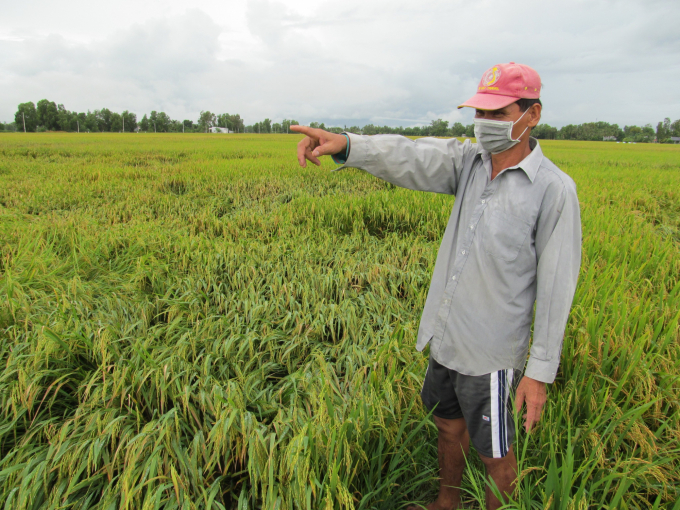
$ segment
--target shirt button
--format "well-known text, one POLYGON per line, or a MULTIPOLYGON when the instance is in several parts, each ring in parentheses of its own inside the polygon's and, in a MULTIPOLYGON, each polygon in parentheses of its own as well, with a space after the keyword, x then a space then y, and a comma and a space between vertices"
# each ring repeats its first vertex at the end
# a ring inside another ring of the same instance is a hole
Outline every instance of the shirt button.
POLYGON ((473 230, 474 229, 474 225, 470 225, 470 229, 473 230))
POLYGON ((462 250, 461 253, 463 255, 465 255, 466 251, 464 250, 462 250))
POLYGON ((447 298, 445 301, 444 299, 444 304, 448 304, 449 302, 449 301, 447 298))
POLYGON ((485 200, 481 200, 481 203, 484 204, 485 202, 485 200))
POLYGON ((456 275, 452 276, 452 280, 454 280, 455 282, 456 276, 454 276, 456 275))

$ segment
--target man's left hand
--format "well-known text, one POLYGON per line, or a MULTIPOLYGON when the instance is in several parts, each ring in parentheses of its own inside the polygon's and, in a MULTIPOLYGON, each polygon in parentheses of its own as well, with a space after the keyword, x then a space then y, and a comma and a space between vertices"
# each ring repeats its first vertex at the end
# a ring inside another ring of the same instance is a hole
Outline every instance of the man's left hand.
POLYGON ((536 423, 540 420, 543 407, 547 399, 546 384, 540 381, 524 376, 517 387, 515 399, 517 413, 521 410, 523 404, 526 403, 527 413, 523 415, 525 430, 527 433, 531 431, 536 423))

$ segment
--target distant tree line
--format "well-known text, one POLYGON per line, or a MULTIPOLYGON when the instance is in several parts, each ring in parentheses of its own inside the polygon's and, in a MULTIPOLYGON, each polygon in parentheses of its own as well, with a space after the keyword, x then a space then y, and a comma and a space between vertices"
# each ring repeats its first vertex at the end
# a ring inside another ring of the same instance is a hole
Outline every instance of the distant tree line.
MULTIPOLYGON (((274 123, 268 118, 247 126, 239 114, 215 114, 209 111, 201 111, 198 120, 174 120, 167 113, 153 111, 138 121, 136 114, 128 111, 117 113, 105 108, 84 113, 69 111, 62 105, 42 98, 37 104, 29 102, 19 104, 13 123, 0 124, 0 130, 36 132, 44 131, 123 132, 207 132, 213 127, 225 128, 232 132, 249 133, 289 133, 291 125, 300 124, 295 120, 285 119, 279 123, 274 123)), ((654 129, 650 123, 644 126, 624 126, 622 130, 618 125, 605 122, 594 122, 575 125, 571 124, 558 129, 547 124, 540 124, 532 130, 532 136, 541 139, 601 141, 605 139, 629 142, 671 142, 670 137, 680 137, 680 120, 672 121, 666 118, 654 129)), ((362 126, 327 127, 324 123, 310 122, 310 126, 338 133, 344 131, 369 135, 378 134, 398 134, 408 136, 474 137, 474 125, 455 122, 450 127, 448 121, 438 119, 425 126, 403 127, 378 126, 371 124, 362 126)))
POLYGON ((85 113, 72 112, 66 109, 63 104, 56 104, 55 102, 45 99, 38 101, 37 105, 32 102, 23 103, 19 104, 14 121, 14 126, 5 126, 13 130, 30 132, 51 131, 91 131, 102 132, 133 131, 137 126, 136 114, 126 111, 121 113, 113 112, 106 108, 85 113))
POLYGON ((606 138, 613 140, 627 142, 648 143, 652 142, 671 143, 671 137, 680 137, 680 120, 671 122, 670 118, 666 118, 658 124, 655 130, 650 123, 642 127, 636 126, 624 126, 622 130, 617 124, 610 124, 602 121, 576 125, 570 124, 559 129, 545 124, 539 124, 532 132, 532 136, 543 139, 582 140, 601 141, 606 138))
MULTIPOLYGON (((571 124, 560 128, 553 127, 547 124, 540 124, 532 130, 532 136, 539 139, 601 141, 608 137, 613 141, 637 142, 641 143, 648 142, 670 143, 672 137, 680 137, 680 120, 672 122, 667 118, 658 123, 656 130, 649 124, 642 127, 634 126, 626 126, 622 129, 616 124, 611 124, 604 122, 585 123, 576 125, 571 124)), ((448 121, 438 119, 433 121, 427 126, 404 128, 400 127, 376 126, 369 124, 361 128, 354 126, 346 130, 352 132, 366 134, 398 134, 409 136, 474 137, 474 124, 464 125, 458 122, 449 127, 448 121)), ((330 131, 343 131, 339 128, 331 128, 330 131)))
POLYGON ((217 115, 207 111, 202 111, 197 121, 186 119, 182 121, 173 119, 164 112, 151 111, 149 115, 144 114, 141 120, 137 120, 137 114, 126 111, 118 113, 105 108, 84 113, 66 110, 65 106, 43 98, 36 104, 29 102, 19 104, 13 123, 4 124, 0 122, 0 130, 35 132, 54 131, 79 132, 206 132, 213 127, 222 127, 234 132, 242 132, 246 130, 243 119, 237 114, 232 115, 227 113, 217 115))

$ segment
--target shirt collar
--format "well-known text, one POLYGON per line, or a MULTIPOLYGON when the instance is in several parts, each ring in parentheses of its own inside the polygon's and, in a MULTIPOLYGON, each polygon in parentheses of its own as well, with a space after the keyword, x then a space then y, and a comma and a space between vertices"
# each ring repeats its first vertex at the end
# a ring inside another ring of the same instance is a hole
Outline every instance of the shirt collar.
MULTIPOLYGON (((543 158, 543 154, 539 143, 537 139, 530 137, 529 142, 531 153, 518 164, 507 169, 522 169, 533 184, 543 158)), ((487 151, 482 149, 480 144, 478 144, 478 153, 481 154, 483 162, 487 168, 491 169, 491 154, 487 151)))

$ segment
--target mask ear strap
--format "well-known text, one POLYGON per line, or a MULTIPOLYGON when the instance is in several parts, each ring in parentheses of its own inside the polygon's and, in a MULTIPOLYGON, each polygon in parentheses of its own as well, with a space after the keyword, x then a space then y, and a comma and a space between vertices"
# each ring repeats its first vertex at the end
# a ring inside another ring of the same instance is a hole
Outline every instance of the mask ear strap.
POLYGON ((513 121, 513 125, 520 121, 524 116, 530 109, 529 107, 528 109, 523 112, 522 116, 519 117, 521 118, 518 118, 514 123, 513 121))
MULTIPOLYGON (((526 109, 523 114, 514 122, 513 122, 512 126, 514 127, 515 124, 520 121, 529 110, 530 108, 526 109)), ((521 138, 528 128, 528 125, 523 132, 519 135, 517 139, 513 139, 513 141, 517 142, 521 141, 521 138)), ((512 136, 509 137, 512 139, 512 136)))
POLYGON ((528 127, 528 125, 523 132, 519 135, 517 139, 513 140, 513 141, 517 142, 521 141, 521 138, 526 131, 527 131, 528 127))

